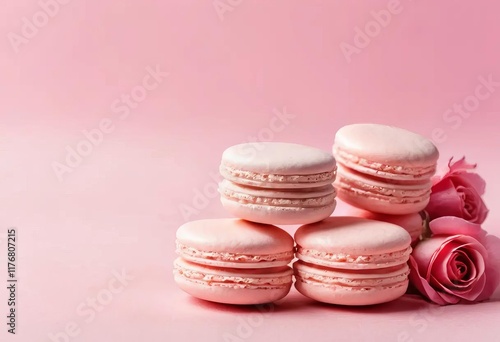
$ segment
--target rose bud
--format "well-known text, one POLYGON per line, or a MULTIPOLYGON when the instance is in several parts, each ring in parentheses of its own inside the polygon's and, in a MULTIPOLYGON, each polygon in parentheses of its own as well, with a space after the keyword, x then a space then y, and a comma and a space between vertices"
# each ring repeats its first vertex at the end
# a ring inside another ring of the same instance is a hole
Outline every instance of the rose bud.
POLYGON ((454 163, 450 160, 448 167, 450 169, 442 176, 438 176, 434 178, 430 201, 426 209, 431 219, 433 219, 444 216, 454 216, 462 218, 473 223, 483 224, 488 214, 488 210, 481 197, 485 191, 485 182, 483 178, 474 172, 469 172, 476 168, 476 164, 467 164, 465 157, 454 163))

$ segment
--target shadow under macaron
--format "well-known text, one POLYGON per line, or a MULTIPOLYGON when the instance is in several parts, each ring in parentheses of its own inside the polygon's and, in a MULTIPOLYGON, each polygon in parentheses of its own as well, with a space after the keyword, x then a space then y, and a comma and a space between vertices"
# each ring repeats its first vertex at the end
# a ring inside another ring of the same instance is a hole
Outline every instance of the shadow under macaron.
POLYGON ((290 294, 277 302, 254 305, 237 305, 212 302, 189 296, 188 299, 189 304, 205 310, 233 313, 248 313, 259 312, 265 314, 271 314, 281 312, 299 311, 306 309, 309 311, 316 309, 324 311, 332 311, 365 314, 380 314, 404 312, 408 312, 422 309, 429 305, 433 305, 417 295, 405 295, 393 301, 380 304, 361 306, 354 306, 327 304, 310 299, 302 295, 293 289, 290 294))
MULTIPOLYGON (((196 298, 196 297, 188 296, 188 303, 202 309, 231 313, 248 313, 259 312, 265 314, 271 314, 277 312, 295 311, 302 305, 288 296, 278 301, 269 303, 249 305, 239 305, 219 303, 196 298)), ((305 300, 308 299, 302 296, 305 300)))

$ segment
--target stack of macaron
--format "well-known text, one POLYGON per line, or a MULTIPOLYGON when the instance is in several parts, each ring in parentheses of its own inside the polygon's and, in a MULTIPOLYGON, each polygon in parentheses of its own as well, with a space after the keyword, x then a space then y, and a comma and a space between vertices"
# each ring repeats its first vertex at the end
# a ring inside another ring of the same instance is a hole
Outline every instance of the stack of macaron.
MULTIPOLYGON (((343 305, 369 305, 387 302, 402 296, 408 287, 408 259, 411 252, 411 238, 403 215, 414 215, 425 207, 430 193, 430 177, 434 173, 437 151, 413 133, 381 125, 346 126, 337 133, 333 155, 316 148, 296 144, 271 142, 242 144, 230 147, 223 152, 220 170, 223 180, 218 186, 223 207, 236 218, 203 220, 188 222, 178 229, 176 239, 178 257, 174 262, 174 278, 180 288, 195 297, 215 302, 233 304, 260 304, 281 299, 289 292, 294 274, 296 289, 305 296, 321 302, 343 305), (348 217, 330 217, 336 206, 337 191, 340 198, 360 209, 348 217), (276 225, 302 225, 295 233, 295 239, 276 225), (411 146, 418 147, 416 156, 409 152, 411 146), (289 265, 294 256, 298 259, 293 265, 293 272, 289 265)), ((420 228, 423 223, 418 215, 420 228)))
POLYGON ((338 175, 335 185, 340 199, 354 207, 349 211, 350 215, 393 223, 404 227, 412 237, 412 243, 416 243, 422 233, 425 220, 425 214, 423 210, 429 202, 432 184, 431 179, 435 173, 439 154, 435 145, 428 139, 420 135, 400 128, 376 124, 353 124, 341 128, 336 135, 333 150, 338 166, 338 175))
POLYGON ((286 232, 273 224, 304 224, 320 221, 330 216, 336 207, 336 193, 333 184, 336 174, 335 158, 330 153, 311 147, 288 143, 249 143, 230 147, 223 153, 220 171, 224 179, 219 186, 223 207, 239 219, 217 219, 188 222, 179 228, 176 235, 177 258, 174 262, 174 278, 180 288, 195 297, 215 302, 231 304, 259 304, 278 300, 287 295, 291 288, 293 272, 289 265, 294 257, 294 239, 286 232))

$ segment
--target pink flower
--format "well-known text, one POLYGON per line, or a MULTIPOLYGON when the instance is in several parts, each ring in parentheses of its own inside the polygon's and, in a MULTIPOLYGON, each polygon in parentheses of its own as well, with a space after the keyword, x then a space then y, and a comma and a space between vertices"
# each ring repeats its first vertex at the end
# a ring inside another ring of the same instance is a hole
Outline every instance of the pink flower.
POLYGON ((410 280, 420 293, 433 302, 441 305, 482 301, 488 299, 494 292, 500 282, 500 239, 491 235, 487 235, 480 225, 472 223, 460 218, 447 216, 433 220, 429 225, 433 235, 430 239, 420 242, 415 248, 410 258, 410 280))
POLYGON ((483 224, 488 214, 488 210, 481 197, 485 191, 485 182, 483 178, 474 172, 469 172, 475 169, 478 165, 466 163, 465 157, 453 164, 453 157, 448 164, 449 170, 444 176, 439 177, 435 177, 430 201, 426 209, 432 219, 444 216, 454 216, 462 218, 473 223, 483 224))

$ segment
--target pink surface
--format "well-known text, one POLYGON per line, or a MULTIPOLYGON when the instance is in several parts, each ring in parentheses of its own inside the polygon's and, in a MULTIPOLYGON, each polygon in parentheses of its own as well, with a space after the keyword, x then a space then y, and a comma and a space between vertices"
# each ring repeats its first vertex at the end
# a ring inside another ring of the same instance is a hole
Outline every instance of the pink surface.
POLYGON ((498 2, 401 1, 398 7, 387 1, 311 1, 229 2, 226 13, 209 1, 73 1, 61 6, 45 26, 38 1, 4 1, 0 15, 0 26, 5 37, 0 41, 0 190, 0 270, 0 315, 6 317, 6 231, 11 225, 18 228, 19 325, 17 338, 10 336, 2 323, 1 341, 47 341, 65 330, 73 335, 57 341, 222 341, 239 335, 242 341, 285 340, 343 341, 353 338, 372 341, 493 340, 499 335, 500 292, 487 304, 438 308, 410 295, 384 306, 352 309, 314 303, 293 290, 280 305, 244 308, 212 304, 193 299, 175 287, 172 275, 175 229, 187 220, 225 216, 217 194, 218 168, 222 151, 233 144, 252 140, 297 142, 330 151, 335 131, 346 123, 373 122, 400 126, 432 138, 441 151, 440 167, 444 167, 449 157, 466 155, 470 162, 476 162, 488 185, 485 199, 492 212, 483 227, 500 236, 498 160, 493 153, 500 144, 498 118, 500 111, 500 47, 496 34, 500 29, 498 2), (16 53, 7 37, 22 35, 23 19, 35 16, 42 28, 30 31, 16 53), (376 33, 375 16, 386 25, 376 33), (374 37, 361 38, 366 25, 374 37))

